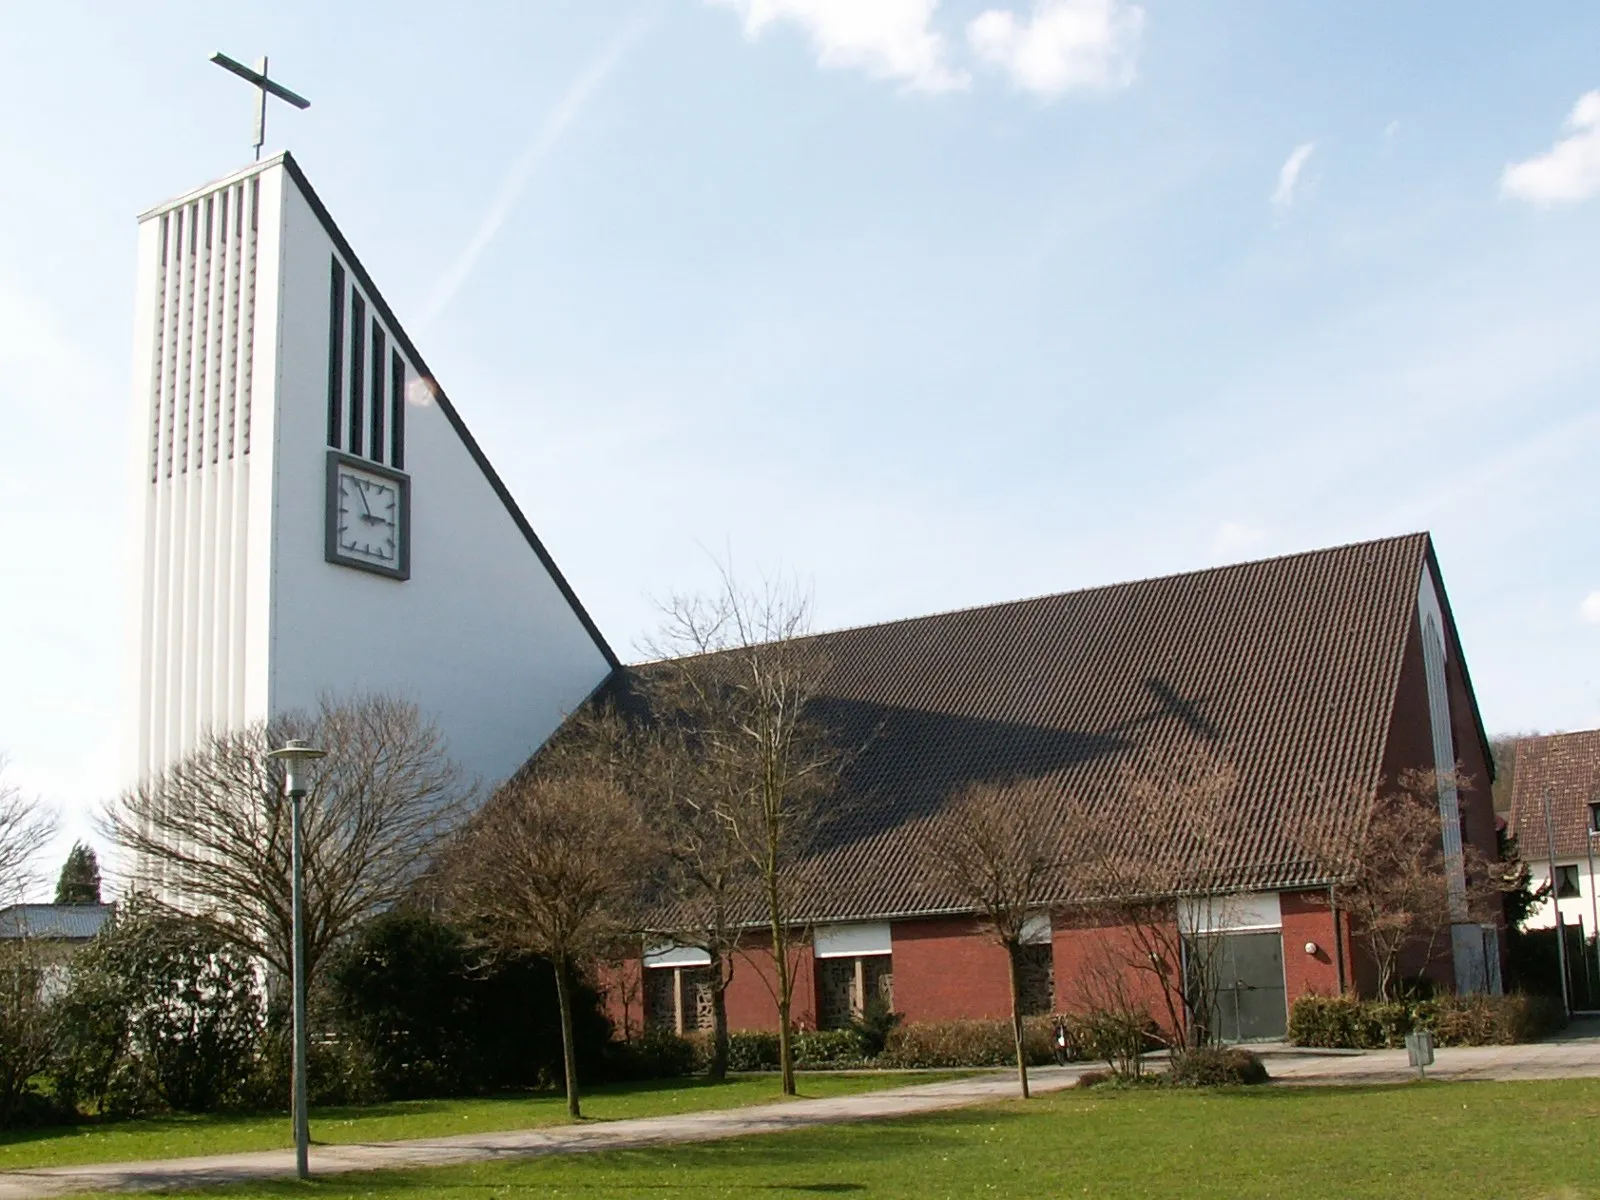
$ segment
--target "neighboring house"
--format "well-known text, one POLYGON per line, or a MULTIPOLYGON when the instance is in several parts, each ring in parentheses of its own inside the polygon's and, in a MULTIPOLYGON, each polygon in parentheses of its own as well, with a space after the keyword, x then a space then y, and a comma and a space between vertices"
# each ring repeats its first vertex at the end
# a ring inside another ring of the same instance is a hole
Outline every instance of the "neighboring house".
POLYGON ((60 904, 14 904, 0 909, 0 940, 29 938, 71 947, 84 943, 96 936, 115 912, 115 904, 64 905, 60 904))
POLYGON ((1554 895, 1531 913, 1526 928, 1551 928, 1555 923, 1555 904, 1559 904, 1563 924, 1582 928, 1585 936, 1593 936, 1600 925, 1600 896, 1597 892, 1596 863, 1600 858, 1600 729, 1577 732, 1519 739, 1509 827, 1536 886, 1552 882, 1552 839, 1554 843, 1554 895))
POLYGON ((26 939, 40 952, 38 957, 43 969, 40 990, 48 998, 64 991, 66 965, 78 949, 96 936, 115 912, 115 904, 13 904, 0 909, 0 945, 26 939))
MULTIPOLYGON (((1220 1005, 1225 1037, 1281 1037, 1289 1002, 1303 993, 1371 992, 1374 971, 1352 945, 1350 922, 1328 905, 1327 881, 1305 852, 1305 829, 1329 819, 1358 829, 1371 796, 1407 769, 1463 768, 1464 786, 1439 789, 1446 850, 1459 871, 1461 843, 1495 853, 1489 749, 1430 539, 1417 535, 819 635, 808 641, 827 668, 816 715, 860 752, 844 777, 840 803, 805 874, 815 882, 796 920, 815 929, 799 967, 795 1014, 801 1025, 838 1025, 875 992, 911 1020, 1001 1017, 1010 1011, 1004 953, 983 936, 968 907, 918 870, 918 830, 937 832, 943 806, 972 782, 1021 778, 1115 803, 1115 775, 1132 751, 1199 746, 1233 766, 1251 831, 1230 863, 1239 895, 1226 930, 1198 928, 1227 938, 1230 978, 1220 1005)), ((1041 898, 1025 988, 1036 1011, 1073 1007, 1099 931, 1071 927, 1071 880, 1041 898)), ((611 988, 615 1008, 629 992, 642 996, 647 1020, 681 1029, 708 1028, 700 952, 668 944, 652 946, 629 985, 611 988)), ((1443 985, 1461 990, 1500 989, 1501 924, 1476 925, 1462 908, 1445 953, 1424 968, 1443 985)), ((775 1019, 762 933, 753 931, 728 993, 733 1028, 771 1027, 775 1019)))

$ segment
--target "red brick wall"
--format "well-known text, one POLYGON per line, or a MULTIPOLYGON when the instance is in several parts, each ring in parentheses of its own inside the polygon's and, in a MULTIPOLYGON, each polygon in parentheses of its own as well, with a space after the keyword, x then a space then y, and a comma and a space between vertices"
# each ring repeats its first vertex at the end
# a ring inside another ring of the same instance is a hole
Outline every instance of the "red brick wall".
POLYGON ((635 958, 626 962, 601 964, 594 971, 594 984, 601 993, 603 1011, 613 1026, 614 1034, 617 1038, 636 1037, 642 1030, 644 1021, 642 977, 642 962, 635 958))
MULTIPOLYGON (((744 940, 734 962, 733 977, 726 995, 729 1028, 733 1030, 757 1029, 776 1030, 778 1026, 775 993, 775 963, 770 946, 770 938, 753 936, 744 940)), ((795 979, 790 1020, 797 1028, 816 1028, 816 994, 811 947, 807 944, 789 950, 795 979)))
MULTIPOLYGON (((965 1019, 1005 1019, 1011 1008, 1005 953, 970 919, 938 918, 895 922, 891 926, 895 1008, 910 1021, 965 1019)), ((1163 1028, 1171 1024, 1160 983, 1152 972, 1134 967, 1143 954, 1133 933, 1121 927, 1084 922, 1070 923, 1057 916, 1053 936, 1056 1011, 1068 1011, 1108 1000, 1104 971, 1113 966, 1121 970, 1125 997, 1143 1005, 1163 1028)), ((1338 939, 1324 892, 1282 894, 1285 979, 1289 1004, 1302 993, 1338 994, 1340 981, 1335 946, 1344 945, 1346 979, 1353 975, 1349 938, 1338 939), (1305 954, 1306 942, 1317 943, 1317 954, 1305 954)), ((773 976, 771 953, 762 941, 748 942, 737 958, 727 998, 730 1029, 776 1029, 776 1006, 766 982, 773 976)), ((816 1028, 816 991, 810 945, 793 950, 796 978, 793 1015, 798 1028, 816 1028)), ((623 1019, 621 1000, 639 969, 635 962, 626 978, 615 968, 601 979, 607 990, 607 1010, 620 1033, 623 1019)), ((637 1028, 640 1010, 636 983, 630 1018, 637 1028)), ((1176 979, 1178 963, 1166 964, 1176 979)))
POLYGON ((1006 955, 1002 948, 984 935, 975 921, 968 919, 932 919, 897 922, 891 926, 894 981, 894 1007, 910 1021, 930 1021, 966 1018, 1008 1018, 1010 1013, 1010 987, 1006 955))
MULTIPOLYGON (((1121 994, 1128 1002, 1144 1006, 1154 1020, 1170 1034, 1175 1032, 1161 981, 1155 972, 1135 965, 1148 961, 1148 951, 1141 949, 1135 934, 1125 928, 1091 921, 1062 921, 1058 916, 1053 933, 1056 1010, 1070 1011, 1113 1002, 1112 972, 1120 978, 1121 994)), ((1181 972, 1181 964, 1175 961, 1160 964, 1176 986, 1181 972)), ((1176 914, 1172 932, 1176 934, 1176 914)))
POLYGON ((1309 992, 1325 995, 1340 995, 1339 945, 1343 941, 1345 979, 1349 979, 1348 939, 1336 939, 1333 913, 1325 892, 1285 893, 1280 894, 1285 978, 1288 1002, 1291 1006, 1296 998, 1309 992), (1316 944, 1315 954, 1308 954, 1305 948, 1308 943, 1316 944))

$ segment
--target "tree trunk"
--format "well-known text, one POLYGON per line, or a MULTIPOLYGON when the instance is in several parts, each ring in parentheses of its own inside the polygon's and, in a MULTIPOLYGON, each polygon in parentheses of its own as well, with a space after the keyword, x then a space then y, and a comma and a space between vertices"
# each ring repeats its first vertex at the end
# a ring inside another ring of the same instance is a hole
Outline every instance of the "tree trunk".
POLYGON ((1031 1098, 1027 1070, 1021 1007, 1019 957, 1020 945, 1007 944, 1005 948, 1008 956, 1012 1023, 1018 1076, 1022 1099, 1031 1098))
POLYGON ((766 872, 766 885, 773 952, 775 962, 779 1049, 782 1095, 794 1096, 797 1092, 794 1068, 791 1023, 792 984, 778 878, 778 849, 776 831, 769 821, 766 872))
POLYGON ((562 956, 555 959, 555 968, 562 1039, 564 1069, 568 1114, 573 1119, 581 1118, 579 1085, 576 1058, 568 963, 562 956))
POLYGON ((719 1082, 725 1080, 728 1068, 729 1048, 729 1036, 726 1005, 726 989, 731 979, 731 972, 725 970, 720 954, 715 965, 717 973, 713 994, 712 1014, 713 1020, 712 1043, 712 1055, 708 1073, 711 1080, 719 1082))
POLYGON ((781 936, 782 931, 778 921, 773 920, 775 966, 777 974, 776 981, 779 1049, 782 1095, 791 1096, 797 1094, 793 1057, 791 1018, 792 984, 787 949, 787 940, 781 936))

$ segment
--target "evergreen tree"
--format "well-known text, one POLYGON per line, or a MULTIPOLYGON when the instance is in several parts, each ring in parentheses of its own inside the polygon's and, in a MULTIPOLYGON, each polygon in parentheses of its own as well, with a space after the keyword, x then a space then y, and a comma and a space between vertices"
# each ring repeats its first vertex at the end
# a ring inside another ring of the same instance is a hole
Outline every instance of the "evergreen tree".
POLYGON ((69 905, 92 905, 101 903, 101 876, 96 854, 92 848, 81 842, 76 842, 70 852, 59 876, 54 903, 69 905))

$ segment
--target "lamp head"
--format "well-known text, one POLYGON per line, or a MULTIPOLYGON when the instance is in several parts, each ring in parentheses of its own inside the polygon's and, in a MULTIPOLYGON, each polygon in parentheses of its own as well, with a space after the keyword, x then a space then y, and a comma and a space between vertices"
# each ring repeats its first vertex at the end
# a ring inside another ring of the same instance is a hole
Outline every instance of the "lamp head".
POLYGON ((268 751, 266 757, 270 759, 282 759, 285 770, 285 792, 292 796, 299 794, 303 795, 305 790, 300 775, 302 765, 326 755, 326 750, 310 746, 304 739, 290 739, 279 749, 268 751))

